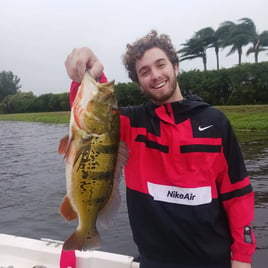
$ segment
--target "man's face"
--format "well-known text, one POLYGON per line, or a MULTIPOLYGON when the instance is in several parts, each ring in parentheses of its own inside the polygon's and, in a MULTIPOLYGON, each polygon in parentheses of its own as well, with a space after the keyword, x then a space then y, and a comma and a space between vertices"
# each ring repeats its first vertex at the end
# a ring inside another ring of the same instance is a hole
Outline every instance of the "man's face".
POLYGON ((136 65, 136 70, 139 84, 145 95, 149 97, 151 100, 157 104, 161 104, 181 100, 181 95, 180 90, 178 86, 176 78, 178 71, 178 67, 172 65, 165 52, 161 49, 156 47, 150 49, 145 52, 142 58, 137 60, 136 65))

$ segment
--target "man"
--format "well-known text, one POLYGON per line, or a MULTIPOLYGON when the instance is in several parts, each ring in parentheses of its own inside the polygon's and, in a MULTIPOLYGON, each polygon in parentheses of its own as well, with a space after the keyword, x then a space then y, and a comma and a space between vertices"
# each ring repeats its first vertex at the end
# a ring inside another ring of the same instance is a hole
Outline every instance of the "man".
MULTIPOLYGON (((125 177, 127 188, 127 202, 131 229, 141 257, 141 268, 251 268, 251 257, 255 249, 255 239, 251 228, 254 208, 254 196, 241 154, 240 149, 229 122, 223 114, 210 106, 197 97, 192 96, 183 98, 177 79, 178 71, 178 57, 167 35, 158 35, 153 31, 146 36, 127 46, 127 51, 123 58, 124 64, 131 79, 139 85, 141 91, 152 100, 144 106, 121 108, 121 140, 125 141, 129 148, 130 154, 125 170, 125 177)), ((103 66, 91 50, 84 47, 73 51, 67 58, 65 64, 67 72, 73 82, 71 93, 76 90, 83 77, 85 70, 89 68, 94 79, 103 79, 103 66)))

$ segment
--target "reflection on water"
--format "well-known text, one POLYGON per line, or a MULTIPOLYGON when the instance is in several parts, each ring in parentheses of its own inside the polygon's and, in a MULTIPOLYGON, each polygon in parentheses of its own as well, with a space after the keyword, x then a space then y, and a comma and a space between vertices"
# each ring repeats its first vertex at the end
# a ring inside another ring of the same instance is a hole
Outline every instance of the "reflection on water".
POLYGON ((251 179, 251 181, 255 194, 255 213, 254 230, 257 241, 257 257, 260 252, 263 253, 268 262, 268 252, 267 254, 268 247, 268 215, 267 211, 268 205, 268 137, 267 133, 258 133, 260 134, 252 133, 238 133, 238 137, 240 142, 245 159, 246 166, 251 179))
POLYGON ((254 188, 255 194, 255 200, 257 207, 264 203, 267 208, 268 200, 268 182, 267 184, 268 178, 268 135, 265 133, 254 134, 250 133, 247 138, 247 141, 243 141, 243 139, 238 135, 242 149, 245 159, 246 166, 251 179, 252 184, 254 188))
MULTIPOLYGON (((58 214, 58 209, 65 192, 64 164, 62 156, 57 154, 58 141, 69 132, 66 125, 17 122, 6 122, 0 121, 0 191, 1 195, 0 210, 0 232, 36 238, 45 237, 63 241, 76 228, 77 222, 68 223, 58 214)), ((254 227, 257 240, 258 254, 265 251, 267 256, 268 244, 268 217, 267 213, 268 201, 268 138, 267 133, 244 133, 237 133, 242 150, 255 193, 256 205, 254 227)), ((102 250, 137 256, 137 250, 132 241, 128 220, 124 193, 126 189, 122 181, 121 185, 122 199, 122 205, 119 212, 108 230, 101 230, 103 241, 102 250)))

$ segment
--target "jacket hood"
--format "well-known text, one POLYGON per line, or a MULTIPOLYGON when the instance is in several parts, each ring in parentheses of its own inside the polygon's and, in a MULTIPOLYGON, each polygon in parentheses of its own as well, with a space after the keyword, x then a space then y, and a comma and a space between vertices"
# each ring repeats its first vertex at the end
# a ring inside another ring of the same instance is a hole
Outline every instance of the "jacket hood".
POLYGON ((198 96, 193 95, 185 97, 182 101, 180 101, 174 102, 161 105, 155 105, 154 103, 150 102, 147 104, 149 109, 153 112, 155 116, 159 117, 162 120, 167 122, 168 123, 173 123, 175 122, 177 124, 185 120, 190 116, 188 115, 197 112, 201 109, 210 106, 210 105, 202 100, 203 99, 198 96))

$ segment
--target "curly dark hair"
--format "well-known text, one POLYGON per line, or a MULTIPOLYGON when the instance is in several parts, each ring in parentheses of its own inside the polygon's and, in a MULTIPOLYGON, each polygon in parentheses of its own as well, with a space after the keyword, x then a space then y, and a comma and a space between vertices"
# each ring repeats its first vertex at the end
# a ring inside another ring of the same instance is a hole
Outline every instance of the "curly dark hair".
POLYGON ((166 54, 173 66, 177 66, 179 62, 178 57, 174 48, 168 35, 164 34, 158 35, 157 31, 153 30, 144 37, 136 41, 132 44, 127 44, 127 50, 123 57, 123 63, 128 72, 129 78, 134 82, 138 82, 138 77, 136 71, 135 65, 137 60, 142 58, 145 52, 149 49, 156 47, 162 49, 166 54))

